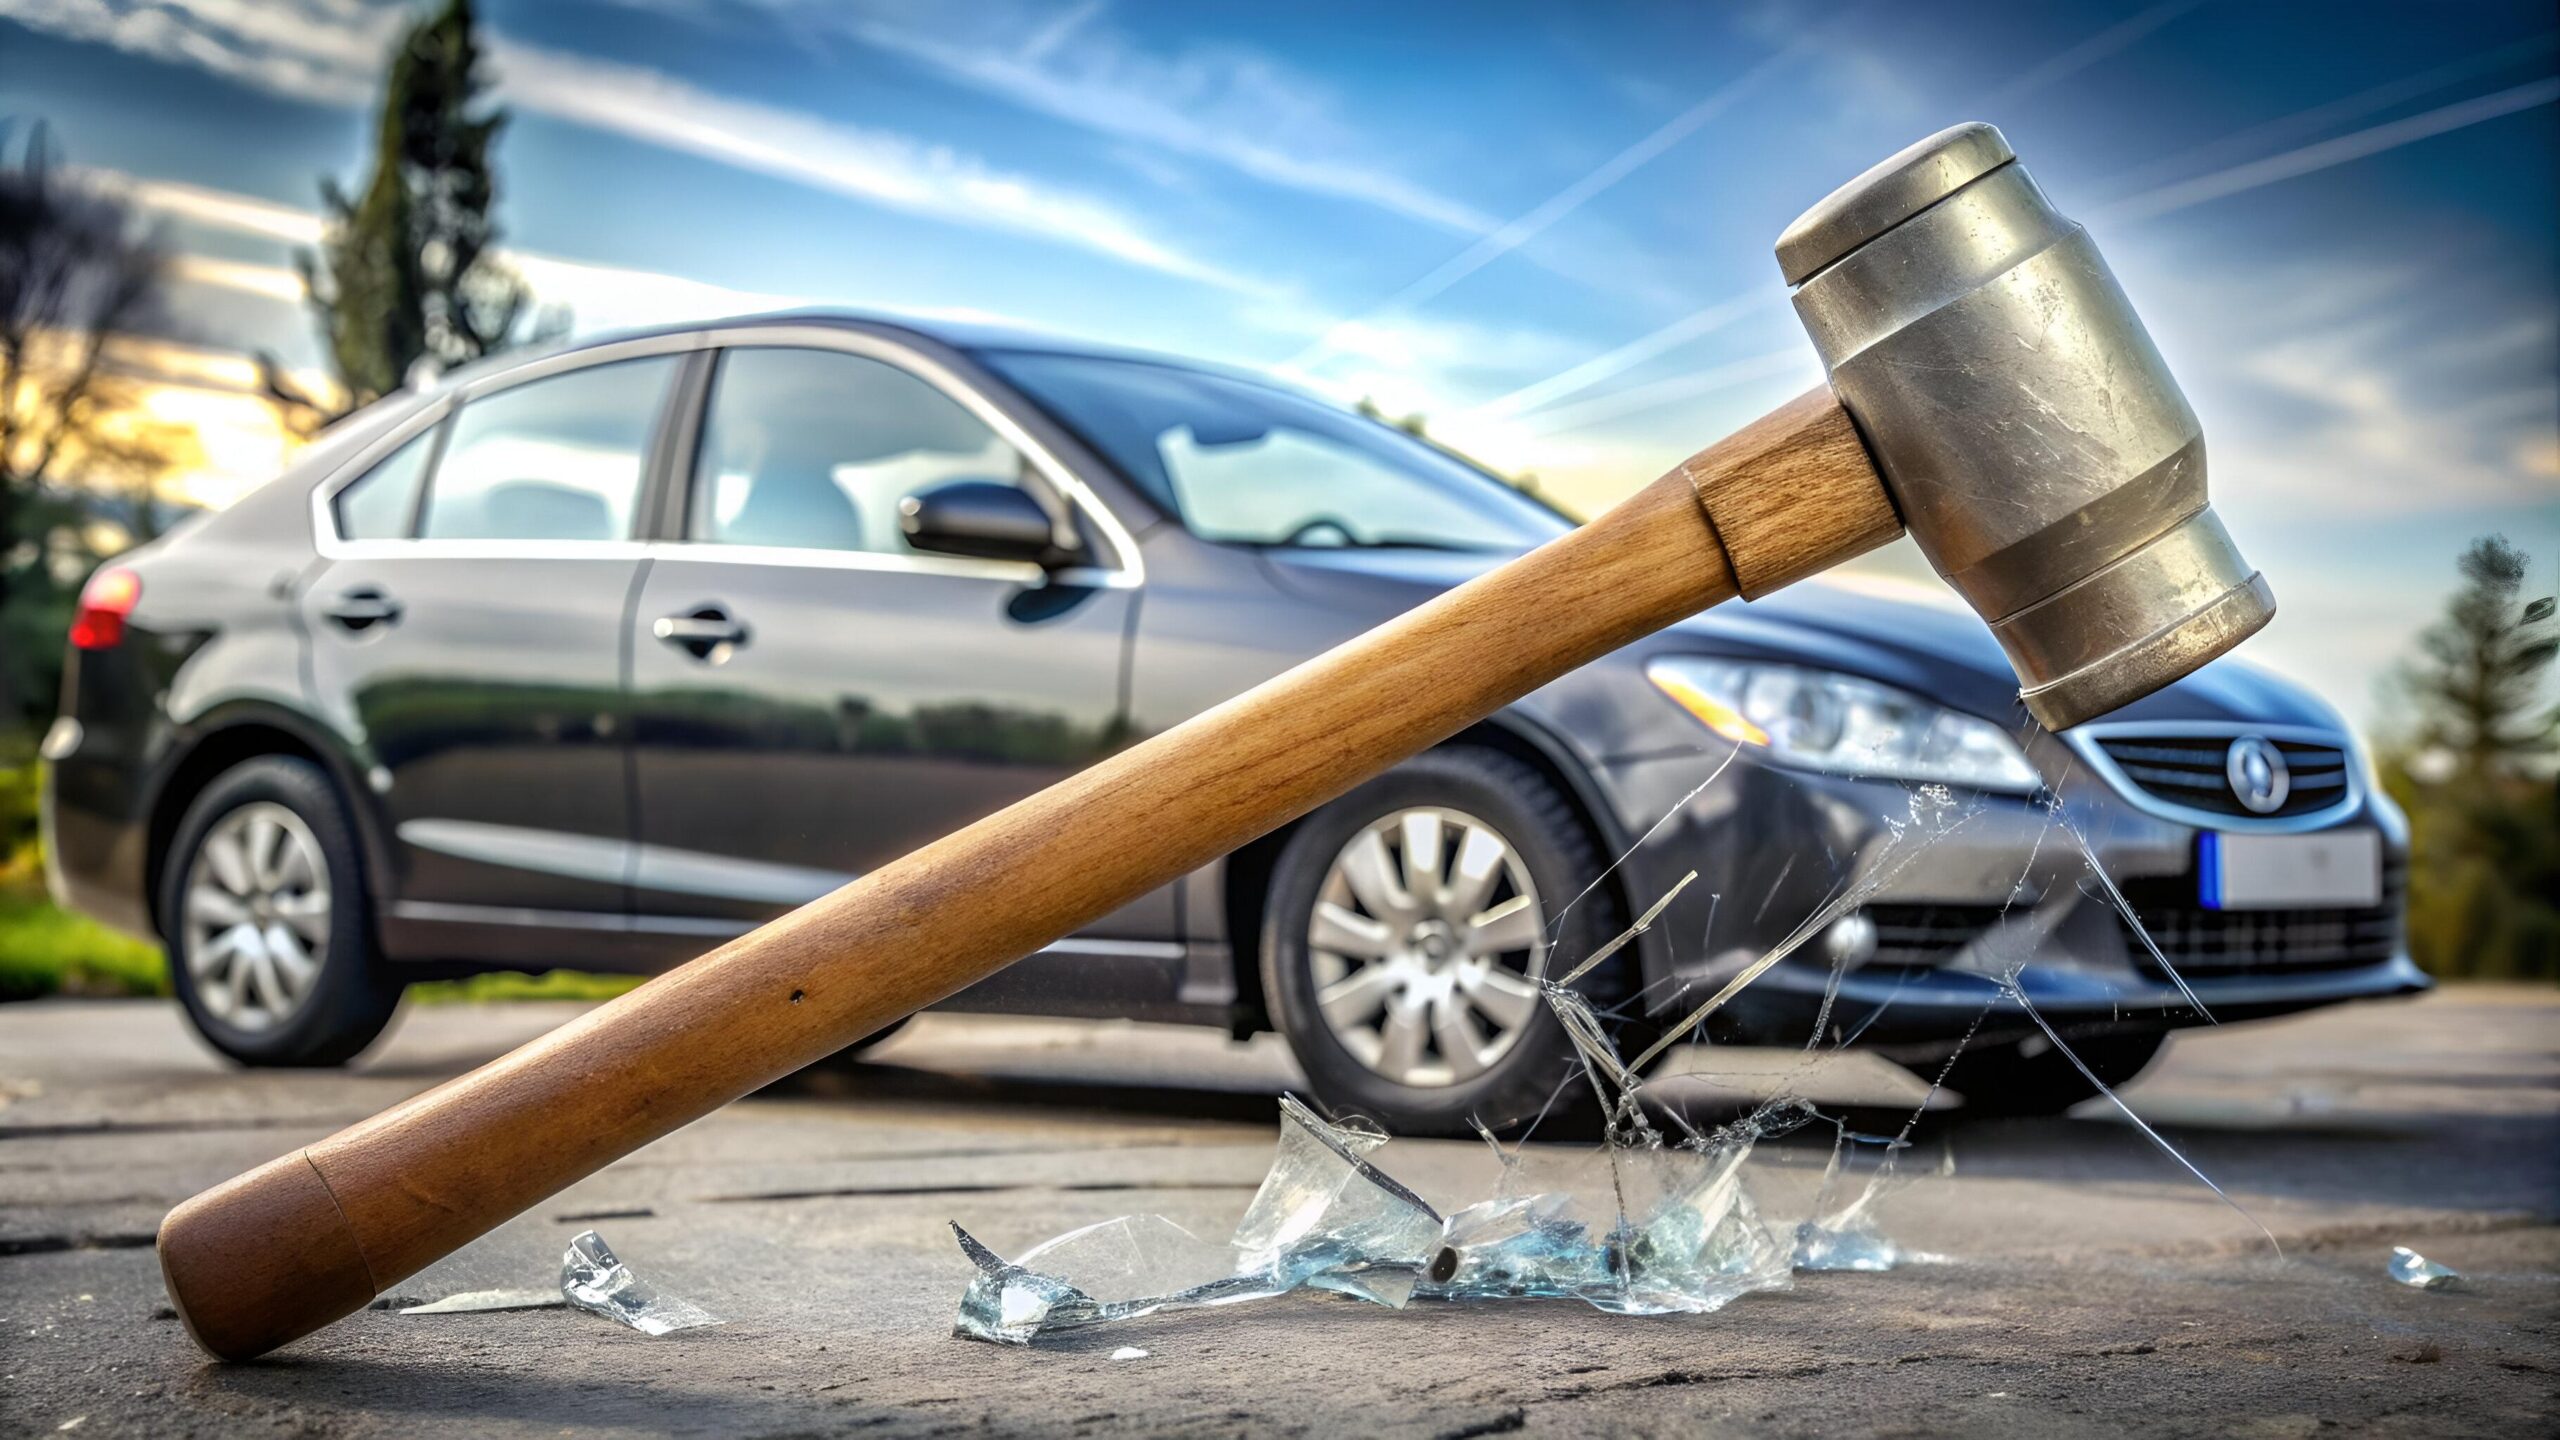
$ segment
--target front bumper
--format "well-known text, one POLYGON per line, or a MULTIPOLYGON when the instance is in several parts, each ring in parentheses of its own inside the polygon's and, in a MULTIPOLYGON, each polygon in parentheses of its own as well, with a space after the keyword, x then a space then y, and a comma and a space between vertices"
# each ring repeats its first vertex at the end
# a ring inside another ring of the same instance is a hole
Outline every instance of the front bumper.
POLYGON ((2197 904, 2197 829, 2138 809, 2088 771, 2058 764, 2052 799, 1952 792, 1784 769, 1745 751, 1703 792, 1691 793, 1724 760, 1722 744, 1602 765, 1599 779, 1633 832, 1671 815, 1623 861, 1629 902, 1640 911, 1695 870, 1698 876, 1656 923, 1664 939, 1646 958, 1647 1002, 1658 1015, 1683 1016, 1770 951, 1797 941, 1799 949, 1757 978, 1709 1021, 1708 1038, 1730 1043, 1778 1044, 1855 1043, 1916 1052, 1974 1033, 1993 1041, 2035 1032, 2035 1019, 2003 988, 2006 976, 2048 1022, 2074 1033, 2161 1028, 2276 1015, 2347 1000, 2416 993, 2430 984, 2407 957, 2403 929, 2406 828, 2387 802, 2369 797, 2334 823, 2380 830, 2387 860, 2383 904, 2361 911, 2214 911, 2197 904), (1853 910, 1876 926, 1874 952, 1836 965, 1824 924, 1853 910), (2092 856, 2142 924, 2130 924, 2091 867, 2092 856), (2165 970, 2140 937, 2147 933, 2169 964, 2165 970))

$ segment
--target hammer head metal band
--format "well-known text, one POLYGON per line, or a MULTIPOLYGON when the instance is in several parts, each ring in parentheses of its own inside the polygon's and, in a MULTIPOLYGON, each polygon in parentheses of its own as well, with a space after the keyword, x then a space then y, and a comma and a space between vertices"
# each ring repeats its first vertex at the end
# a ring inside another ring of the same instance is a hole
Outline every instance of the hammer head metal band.
POLYGON ((1976 123, 1949 128, 1888 159, 1809 209, 1781 235, 1776 254, 1838 397, 1859 427, 1901 518, 1933 565, 1993 628, 2022 682, 2021 698, 2039 721, 2058 730, 2115 709, 2190 673, 2264 626, 2275 608, 2267 583, 2245 563, 2207 503, 2205 449, 2195 416, 2085 230, 2055 212, 1994 126, 1976 123))

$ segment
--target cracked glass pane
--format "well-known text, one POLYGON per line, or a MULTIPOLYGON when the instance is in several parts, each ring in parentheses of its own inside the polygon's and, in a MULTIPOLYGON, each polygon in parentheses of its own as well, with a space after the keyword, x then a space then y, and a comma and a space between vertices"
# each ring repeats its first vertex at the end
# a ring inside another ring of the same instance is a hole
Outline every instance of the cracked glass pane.
POLYGON ((563 1257, 559 1288, 569 1305, 655 1337, 693 1328, 726 1323, 688 1301, 661 1293, 634 1275, 594 1230, 586 1231, 572 1239, 563 1257))

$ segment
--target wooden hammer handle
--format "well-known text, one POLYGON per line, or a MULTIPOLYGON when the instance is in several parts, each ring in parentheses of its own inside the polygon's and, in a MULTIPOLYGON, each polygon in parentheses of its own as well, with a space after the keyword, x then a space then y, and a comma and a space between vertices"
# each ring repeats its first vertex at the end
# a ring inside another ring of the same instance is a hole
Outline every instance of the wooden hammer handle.
POLYGON ((741 937, 463 1076, 183 1203, 164 1222, 157 1242, 170 1297, 200 1345, 226 1360, 252 1357, 357 1310, 377 1293, 614 1159, 971 983, 1297 816, 1578 666, 1736 593, 1735 571, 1700 499, 1710 486, 1772 485, 1788 492, 1786 545, 1836 562, 1893 536, 1899 526, 1848 420, 1825 389, 1801 398, 1674 471, 1599 519, 1221 705, 741 937))

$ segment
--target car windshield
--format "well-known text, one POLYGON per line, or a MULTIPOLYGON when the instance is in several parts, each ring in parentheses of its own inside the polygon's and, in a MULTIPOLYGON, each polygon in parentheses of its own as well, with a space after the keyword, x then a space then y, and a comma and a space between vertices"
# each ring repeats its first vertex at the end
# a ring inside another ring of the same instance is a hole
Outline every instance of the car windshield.
POLYGON ((1193 533, 1212 541, 1256 546, 1405 547, 1474 551, 1512 551, 1536 545, 1570 527, 1568 521, 1532 498, 1410 434, 1270 385, 1159 362, 1031 351, 985 351, 980 358, 1102 455, 1193 533))

